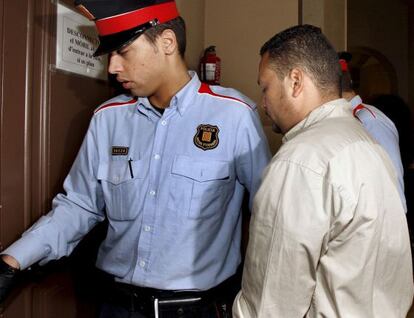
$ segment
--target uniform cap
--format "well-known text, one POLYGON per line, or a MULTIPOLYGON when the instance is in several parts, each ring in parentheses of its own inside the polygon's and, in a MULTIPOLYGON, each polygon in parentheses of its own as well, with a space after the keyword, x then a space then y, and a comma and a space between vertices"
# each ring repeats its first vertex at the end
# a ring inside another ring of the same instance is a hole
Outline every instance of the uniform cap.
POLYGON ((343 59, 339 59, 339 61, 341 68, 342 72, 347 72, 348 70, 348 65, 347 61, 343 59))
POLYGON ((93 56, 97 56, 117 50, 130 43, 142 34, 146 30, 156 25, 167 22, 179 16, 175 1, 173 0, 75 0, 75 4, 80 13, 89 19, 95 22, 98 32, 100 44, 93 56))
POLYGON ((339 63, 340 63, 342 72, 348 72, 349 70, 349 65, 348 65, 352 58, 352 54, 348 52, 344 51, 338 53, 339 63))

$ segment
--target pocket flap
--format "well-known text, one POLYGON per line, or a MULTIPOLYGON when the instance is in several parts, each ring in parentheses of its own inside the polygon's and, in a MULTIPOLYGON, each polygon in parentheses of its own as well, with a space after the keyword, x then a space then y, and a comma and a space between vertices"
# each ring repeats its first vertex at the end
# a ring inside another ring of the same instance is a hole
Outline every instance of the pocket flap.
POLYGON ((103 180, 111 183, 117 185, 132 179, 140 178, 144 178, 147 171, 144 160, 135 160, 129 162, 128 160, 112 161, 107 163, 103 163, 99 165, 98 172, 98 180, 103 180))
POLYGON ((202 182, 215 180, 219 180, 228 179, 230 176, 230 167, 229 162, 225 161, 209 160, 204 159, 200 160, 185 156, 177 156, 174 161, 172 169, 172 174, 178 175, 190 178, 197 181, 202 182))

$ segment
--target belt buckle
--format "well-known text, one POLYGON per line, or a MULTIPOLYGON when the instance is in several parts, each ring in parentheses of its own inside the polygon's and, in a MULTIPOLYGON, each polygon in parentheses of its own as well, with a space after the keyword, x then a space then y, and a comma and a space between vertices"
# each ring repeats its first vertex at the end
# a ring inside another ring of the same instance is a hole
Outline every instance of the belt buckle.
POLYGON ((159 300, 158 298, 154 298, 154 314, 155 318, 160 318, 159 313, 159 306, 162 305, 177 305, 185 303, 190 303, 199 301, 203 298, 199 297, 187 297, 189 298, 171 299, 167 299, 159 300))
POLYGON ((158 298, 155 298, 154 301, 154 312, 155 318, 159 318, 159 302, 158 298))

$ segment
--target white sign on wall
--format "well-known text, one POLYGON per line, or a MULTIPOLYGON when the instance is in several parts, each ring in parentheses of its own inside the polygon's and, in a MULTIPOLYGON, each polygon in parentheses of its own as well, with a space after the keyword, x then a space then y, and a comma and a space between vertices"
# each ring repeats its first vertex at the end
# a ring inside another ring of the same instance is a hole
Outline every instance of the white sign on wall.
POLYGON ((107 80, 107 65, 108 61, 106 55, 95 57, 92 56, 99 43, 98 37, 94 23, 90 21, 80 14, 70 9, 63 5, 58 3, 57 6, 57 19, 56 62, 56 68, 67 71, 95 78, 107 80))

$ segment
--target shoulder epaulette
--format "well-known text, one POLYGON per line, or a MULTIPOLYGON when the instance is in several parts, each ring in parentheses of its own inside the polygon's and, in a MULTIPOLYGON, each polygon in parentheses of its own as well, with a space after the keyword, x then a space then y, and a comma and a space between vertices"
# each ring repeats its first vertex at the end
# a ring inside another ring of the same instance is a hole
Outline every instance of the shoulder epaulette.
POLYGON ((218 94, 212 91, 209 85, 205 83, 201 83, 201 85, 198 91, 198 93, 203 94, 207 94, 211 95, 215 97, 222 98, 229 100, 232 100, 238 102, 251 109, 253 109, 253 107, 247 103, 240 99, 234 97, 223 95, 218 94))
POLYGON ((353 116, 359 120, 360 120, 360 119, 357 114, 360 110, 366 110, 375 118, 376 118, 375 114, 367 107, 366 108, 363 104, 359 104, 358 106, 353 109, 353 116))
POLYGON ((113 107, 124 106, 132 104, 136 102, 137 100, 137 98, 132 98, 131 100, 123 102, 115 102, 107 104, 105 104, 97 108, 94 112, 95 114, 100 111, 104 109, 105 109, 113 107))

